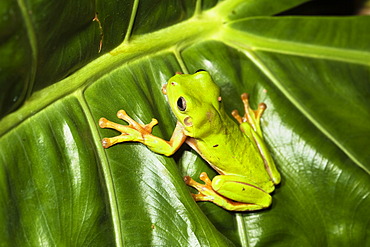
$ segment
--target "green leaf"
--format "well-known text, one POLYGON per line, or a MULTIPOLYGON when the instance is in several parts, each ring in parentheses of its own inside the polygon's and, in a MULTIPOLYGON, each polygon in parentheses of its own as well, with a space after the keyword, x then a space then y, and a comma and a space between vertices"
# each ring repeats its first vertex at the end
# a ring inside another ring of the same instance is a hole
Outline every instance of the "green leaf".
POLYGON ((15 2, 10 0, 0 2, 2 17, 0 25, 0 59, 0 113, 3 117, 0 121, 0 218, 0 246, 124 246, 272 246, 369 246, 370 156, 367 149, 370 145, 370 35, 368 31, 370 17, 278 17, 274 15, 305 2, 304 0, 258 1, 227 0, 223 1, 128 1, 114 2, 68 1, 52 4, 48 1, 15 2), (148 123, 154 116, 160 122, 152 133, 166 139, 170 138, 176 122, 161 91, 161 86, 177 71, 192 73, 199 69, 206 69, 221 88, 226 111, 242 110, 240 93, 250 93, 252 107, 263 101, 268 107, 263 116, 262 125, 264 136, 282 177, 282 181, 273 194, 273 204, 269 209, 256 212, 238 213, 228 212, 211 203, 195 203, 182 177, 188 174, 197 180, 200 173, 205 171, 212 176, 216 174, 195 152, 185 145, 172 158, 155 154, 139 143, 124 143, 103 150, 100 139, 117 135, 116 131, 97 127, 100 116, 122 124, 115 113, 124 108, 131 117, 141 123, 148 123))

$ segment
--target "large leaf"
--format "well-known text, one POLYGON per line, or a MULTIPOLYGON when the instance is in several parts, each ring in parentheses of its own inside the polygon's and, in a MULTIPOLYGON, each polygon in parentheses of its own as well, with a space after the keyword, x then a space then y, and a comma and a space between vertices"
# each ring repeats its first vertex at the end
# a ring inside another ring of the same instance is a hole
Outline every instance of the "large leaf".
POLYGON ((0 3, 5 17, 0 24, 3 41, 0 45, 1 63, 1 113, 6 114, 27 99, 23 106, 0 121, 0 182, 1 186, 0 215, 0 245, 101 246, 123 245, 210 246, 268 246, 272 245, 315 246, 370 246, 369 227, 370 156, 368 150, 370 143, 370 50, 369 17, 328 18, 292 17, 270 17, 303 2, 303 0, 267 1, 170 1, 100 2, 93 6, 90 1, 82 2, 68 1, 61 5, 53 5, 49 1, 27 2, 9 0, 0 3), (282 176, 282 182, 273 195, 273 206, 266 210, 247 213, 230 213, 210 203, 195 203, 182 179, 185 174, 197 178, 202 171, 215 174, 200 157, 185 146, 170 158, 153 153, 141 144, 131 143, 119 144, 104 151, 99 139, 119 134, 112 130, 100 129, 97 124, 99 117, 104 117, 119 122, 115 115, 119 109, 125 109, 130 116, 142 123, 148 123, 153 116, 160 121, 153 134, 169 139, 175 126, 175 121, 160 90, 163 83, 177 71, 192 73, 200 68, 208 70, 221 88, 226 110, 243 109, 239 96, 243 92, 250 93, 252 106, 264 101, 268 107, 263 117, 262 125, 265 138, 282 176))

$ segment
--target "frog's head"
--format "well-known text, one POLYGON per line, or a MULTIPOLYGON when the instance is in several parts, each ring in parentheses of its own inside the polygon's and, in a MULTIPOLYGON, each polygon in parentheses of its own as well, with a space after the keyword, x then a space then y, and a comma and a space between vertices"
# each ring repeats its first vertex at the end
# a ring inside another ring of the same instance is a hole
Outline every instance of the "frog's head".
POLYGON ((202 130, 208 130, 207 126, 212 127, 219 118, 218 114, 217 114, 222 106, 221 103, 220 89, 213 81, 209 73, 203 70, 199 70, 194 74, 186 74, 176 73, 176 75, 169 79, 168 83, 162 87, 162 92, 167 95, 169 104, 178 121, 184 126, 189 135, 193 137, 201 135, 202 130))

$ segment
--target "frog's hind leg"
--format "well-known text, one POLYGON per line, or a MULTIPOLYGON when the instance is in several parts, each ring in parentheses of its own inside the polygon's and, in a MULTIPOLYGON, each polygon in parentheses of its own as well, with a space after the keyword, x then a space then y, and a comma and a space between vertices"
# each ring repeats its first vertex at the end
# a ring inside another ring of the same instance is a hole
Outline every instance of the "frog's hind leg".
MULTIPOLYGON (((195 201, 209 201, 214 203, 230 211, 253 211, 262 209, 268 207, 271 203, 271 196, 267 193, 261 190, 254 186, 244 186, 244 189, 239 186, 243 184, 234 181, 232 185, 232 190, 239 189, 245 194, 241 196, 236 196, 241 198, 245 200, 251 199, 251 202, 242 202, 230 199, 224 196, 219 193, 214 189, 215 185, 214 184, 215 178, 220 177, 218 176, 215 177, 213 183, 209 178, 205 172, 200 175, 200 179, 206 184, 202 184, 197 182, 188 176, 184 177, 185 183, 190 186, 198 190, 200 192, 197 194, 191 194, 195 201), (254 200, 247 195, 256 195, 258 203, 253 203, 254 200)), ((235 199, 240 199, 238 198, 232 198, 235 199)))
POLYGON ((262 103, 258 104, 258 109, 256 110, 251 109, 249 102, 249 96, 247 93, 243 93, 241 96, 242 101, 244 105, 244 110, 245 112, 243 117, 240 116, 238 111, 236 110, 232 111, 232 116, 241 124, 245 123, 247 122, 254 131, 259 134, 259 135, 262 139, 262 133, 260 125, 260 119, 262 115, 266 108, 266 104, 262 103))

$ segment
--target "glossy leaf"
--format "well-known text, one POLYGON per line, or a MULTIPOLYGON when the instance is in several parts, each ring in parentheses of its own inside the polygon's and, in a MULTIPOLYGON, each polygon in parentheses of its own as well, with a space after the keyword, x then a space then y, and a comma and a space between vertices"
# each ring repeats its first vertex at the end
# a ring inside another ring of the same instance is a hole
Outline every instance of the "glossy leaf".
POLYGON ((367 151, 370 141, 370 68, 369 17, 271 17, 305 1, 279 1, 168 1, 102 2, 67 2, 53 5, 46 1, 14 3, 6 0, 0 4, 5 17, 1 23, 1 34, 0 53, 11 63, 0 62, 1 109, 2 115, 14 109, 27 99, 21 107, 0 120, 0 221, 0 245, 31 246, 114 246, 233 246, 366 246, 370 244, 369 229, 370 156, 367 151), (176 122, 161 91, 161 86, 177 71, 192 73, 199 69, 207 69, 221 89, 226 110, 242 109, 240 93, 250 93, 252 107, 263 101, 268 107, 262 119, 264 136, 282 176, 282 181, 273 194, 273 204, 269 209, 256 212, 240 213, 228 212, 211 203, 195 203, 188 192, 195 192, 184 184, 182 177, 187 174, 197 179, 202 170, 213 176, 217 174, 185 144, 173 157, 165 157, 154 153, 138 142, 119 144, 105 150, 100 143, 101 138, 119 135, 116 131, 98 128, 98 118, 105 117, 118 123, 125 123, 116 117, 116 112, 122 108, 139 123, 148 123, 154 116, 159 122, 152 133, 166 139, 170 138, 176 122))

